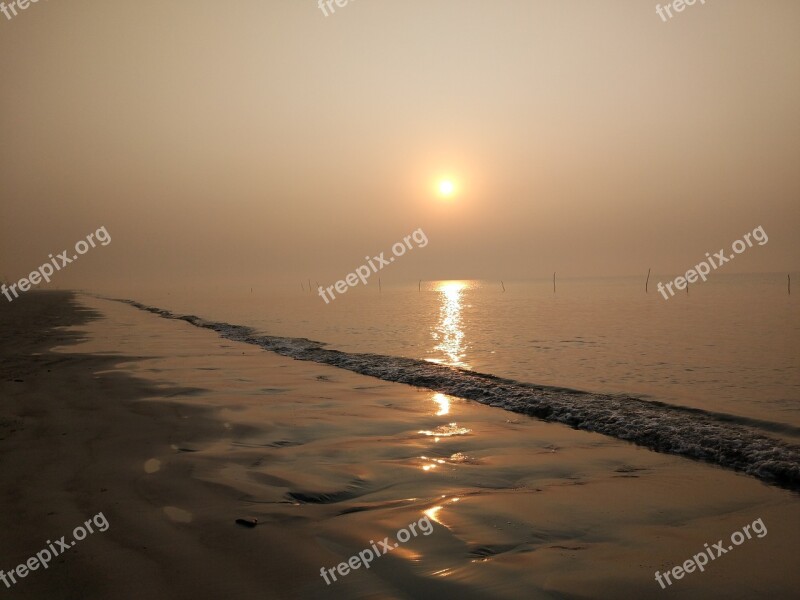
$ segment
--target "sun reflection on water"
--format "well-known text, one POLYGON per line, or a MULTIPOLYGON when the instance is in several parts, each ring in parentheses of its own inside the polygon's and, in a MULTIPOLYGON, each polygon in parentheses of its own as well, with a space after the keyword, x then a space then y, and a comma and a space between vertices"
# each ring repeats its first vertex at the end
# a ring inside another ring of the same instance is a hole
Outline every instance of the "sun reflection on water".
POLYGON ((434 352, 439 352, 445 357, 428 359, 432 362, 464 368, 469 368, 468 364, 463 361, 465 354, 465 348, 462 318, 462 293, 467 287, 467 283, 462 281, 445 281, 438 284, 435 290, 441 294, 440 298, 439 319, 436 325, 431 329, 431 336, 437 343, 434 348, 434 352))
POLYGON ((442 425, 433 430, 419 430, 417 433, 427 436, 434 437, 434 441, 437 442, 442 438, 470 434, 472 430, 464 427, 459 427, 457 423, 453 422, 446 425, 442 425))
POLYGON ((438 513, 445 507, 441 506, 436 506, 431 508, 424 511, 423 514, 433 521, 441 524, 437 517, 438 513))
POLYGON ((462 498, 459 497, 453 497, 448 500, 442 501, 442 504, 433 507, 423 511, 423 514, 433 521, 445 527, 449 528, 442 520, 439 514, 445 507, 445 505, 456 503, 462 498))
POLYGON ((431 399, 437 404, 439 408, 438 412, 435 412, 436 416, 442 416, 450 414, 450 402, 449 398, 445 394, 439 393, 435 393, 431 399))

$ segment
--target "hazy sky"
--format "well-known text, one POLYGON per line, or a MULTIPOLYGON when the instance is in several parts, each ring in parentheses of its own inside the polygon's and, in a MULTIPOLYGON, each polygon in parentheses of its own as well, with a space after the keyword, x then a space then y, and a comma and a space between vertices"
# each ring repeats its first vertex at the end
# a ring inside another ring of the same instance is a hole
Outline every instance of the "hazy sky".
POLYGON ((795 271, 800 259, 800 1, 706 0, 662 23, 652 1, 494 0, 354 0, 326 18, 313 0, 166 1, 67 0, 35 3, 10 21, 0 14, 0 273, 15 281, 104 224, 113 243, 93 250, 59 275, 58 285, 103 286, 115 283, 174 282, 201 278, 294 284, 309 277, 330 284, 420 226, 431 242, 394 263, 383 280, 485 277, 509 279, 546 276, 556 270, 564 276, 680 273, 761 224, 770 242, 740 255, 725 271, 795 271), (437 180, 450 175, 458 185, 457 198, 445 202, 434 192, 437 180))

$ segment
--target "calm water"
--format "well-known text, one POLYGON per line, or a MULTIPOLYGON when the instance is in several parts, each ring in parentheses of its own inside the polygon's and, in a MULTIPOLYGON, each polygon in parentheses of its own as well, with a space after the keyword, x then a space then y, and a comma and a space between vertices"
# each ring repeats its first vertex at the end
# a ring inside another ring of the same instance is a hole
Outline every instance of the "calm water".
POLYGON ((505 294, 497 281, 439 281, 404 287, 357 287, 327 306, 319 296, 301 292, 274 295, 260 290, 213 292, 189 289, 159 293, 128 293, 126 297, 174 311, 194 314, 204 318, 254 327, 264 334, 306 338, 329 343, 329 347, 354 352, 371 352, 423 359, 524 381, 606 393, 627 393, 671 403, 800 425, 800 289, 793 297, 786 294, 785 275, 717 275, 714 280, 692 286, 690 292, 666 300, 654 290, 657 279, 651 279, 650 293, 645 295, 641 279, 562 280, 553 294, 552 282, 505 282, 505 294))

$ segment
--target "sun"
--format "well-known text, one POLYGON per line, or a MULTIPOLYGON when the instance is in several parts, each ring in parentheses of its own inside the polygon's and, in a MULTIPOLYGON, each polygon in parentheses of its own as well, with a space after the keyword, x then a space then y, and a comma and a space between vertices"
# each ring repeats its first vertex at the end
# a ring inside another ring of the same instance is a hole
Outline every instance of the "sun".
POLYGON ((440 195, 446 197, 450 197, 454 194, 455 190, 455 186, 453 182, 449 180, 441 180, 438 187, 440 195))

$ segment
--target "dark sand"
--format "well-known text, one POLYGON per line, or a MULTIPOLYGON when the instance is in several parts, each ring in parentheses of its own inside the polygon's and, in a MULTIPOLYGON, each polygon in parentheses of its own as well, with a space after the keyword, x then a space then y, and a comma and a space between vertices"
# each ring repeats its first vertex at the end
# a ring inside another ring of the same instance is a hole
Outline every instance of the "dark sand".
POLYGON ((44 569, 31 572, 8 591, 0 582, 0 596, 23 598, 245 598, 730 598, 797 598, 800 513, 798 495, 713 466, 655 453, 622 442, 465 401, 270 354, 179 322, 167 321, 117 303, 53 292, 31 293, 0 310, 0 474, 0 568, 8 571, 72 529, 102 510, 111 528, 90 535, 44 569), (331 567, 426 514, 435 521, 433 534, 414 538, 391 553, 326 587, 319 568, 331 567), (654 580, 654 570, 672 568, 718 540, 761 517, 769 534, 749 541, 663 591, 654 580), (255 529, 236 525, 237 518, 260 520, 255 529))

